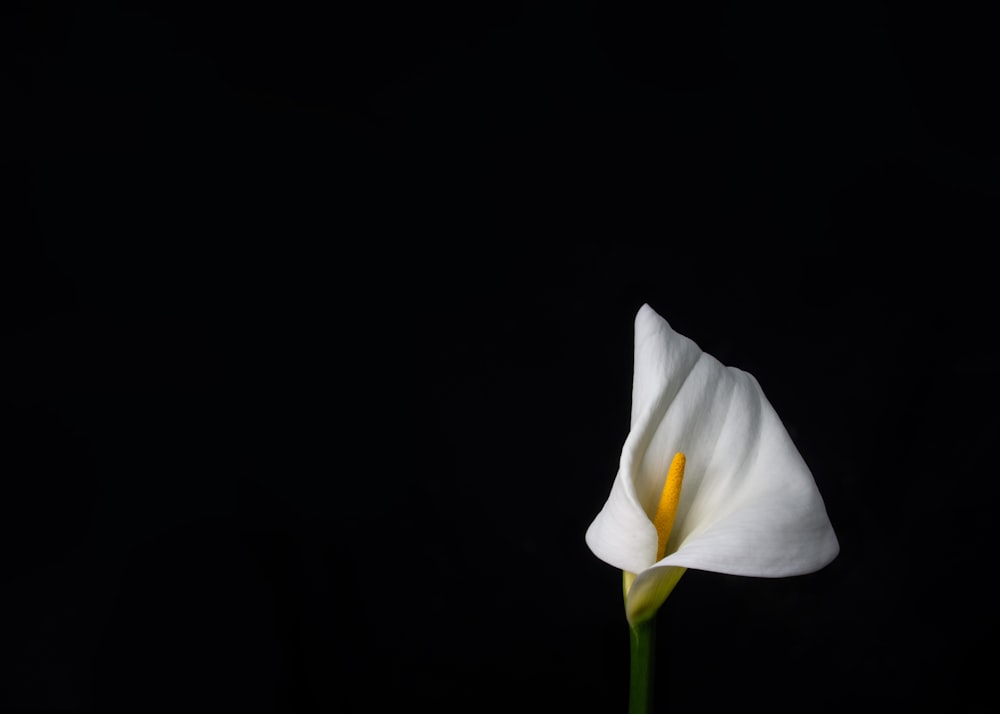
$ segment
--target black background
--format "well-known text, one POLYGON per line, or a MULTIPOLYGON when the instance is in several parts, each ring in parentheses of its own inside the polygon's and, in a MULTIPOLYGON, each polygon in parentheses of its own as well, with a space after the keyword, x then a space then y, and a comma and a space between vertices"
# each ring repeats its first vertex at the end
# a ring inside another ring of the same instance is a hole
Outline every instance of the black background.
POLYGON ((992 242, 997 233, 996 47, 992 19, 969 10, 894 3, 757 4, 599 3, 374 3, 347 11, 280 3, 160 3, 77 6, 27 2, 2 11, 10 129, 4 143, 3 347, 3 467, 0 496, 0 711, 393 711, 428 705, 439 711, 624 711, 629 652, 617 572, 587 551, 582 535, 606 497, 628 427, 634 313, 644 301, 720 360, 755 373, 814 472, 843 549, 835 563, 813 575, 772 581, 689 571, 659 616, 658 711, 760 706, 779 712, 931 707, 978 712, 996 663, 994 438, 997 433, 992 242))

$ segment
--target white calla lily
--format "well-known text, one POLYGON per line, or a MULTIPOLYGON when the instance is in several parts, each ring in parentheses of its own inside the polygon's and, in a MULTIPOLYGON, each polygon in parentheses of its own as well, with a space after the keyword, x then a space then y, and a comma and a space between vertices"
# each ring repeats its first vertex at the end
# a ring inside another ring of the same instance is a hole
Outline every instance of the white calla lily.
POLYGON ((626 615, 633 626, 652 617, 687 568, 744 576, 779 577, 809 573, 827 565, 840 550, 820 494, 811 473, 754 376, 724 365, 675 330, 647 304, 636 314, 631 429, 623 447, 619 468, 606 503, 586 532, 586 542, 598 558, 625 571, 626 615), (658 510, 671 462, 678 455, 683 485, 673 503, 676 513, 664 534, 658 510))

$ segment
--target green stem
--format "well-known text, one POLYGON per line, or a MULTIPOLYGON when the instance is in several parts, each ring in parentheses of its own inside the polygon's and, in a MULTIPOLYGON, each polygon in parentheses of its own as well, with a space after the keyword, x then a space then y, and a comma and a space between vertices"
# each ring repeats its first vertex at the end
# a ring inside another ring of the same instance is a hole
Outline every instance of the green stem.
POLYGON ((630 681, 629 714, 649 714, 651 710, 651 704, 653 689, 653 661, 655 633, 655 616, 635 626, 629 626, 630 636, 631 666, 630 681))

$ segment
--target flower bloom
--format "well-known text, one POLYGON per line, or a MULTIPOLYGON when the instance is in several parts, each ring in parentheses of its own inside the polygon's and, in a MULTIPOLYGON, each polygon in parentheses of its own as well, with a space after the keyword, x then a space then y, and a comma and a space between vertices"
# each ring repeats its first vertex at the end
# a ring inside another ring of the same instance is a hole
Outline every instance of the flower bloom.
POLYGON ((586 543, 599 559, 625 571, 626 615, 633 625, 652 617, 687 568, 744 576, 781 577, 810 573, 834 560, 840 547, 811 473, 754 376, 724 365, 675 330, 646 304, 636 314, 631 424, 609 497, 586 533, 586 543))

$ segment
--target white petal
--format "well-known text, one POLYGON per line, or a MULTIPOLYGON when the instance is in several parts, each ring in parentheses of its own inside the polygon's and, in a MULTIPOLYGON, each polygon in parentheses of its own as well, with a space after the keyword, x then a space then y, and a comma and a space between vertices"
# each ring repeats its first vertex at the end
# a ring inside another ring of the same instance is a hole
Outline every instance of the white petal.
POLYGON ((633 389, 632 429, 627 440, 610 498, 589 529, 586 540, 599 559, 637 574, 654 564, 657 537, 651 520, 670 461, 677 450, 686 453, 687 465, 678 513, 665 557, 657 566, 678 566, 740 575, 779 576, 807 573, 826 565, 838 552, 837 541, 811 474, 754 377, 742 371, 724 366, 677 332, 646 305, 636 317, 636 356, 633 389))

